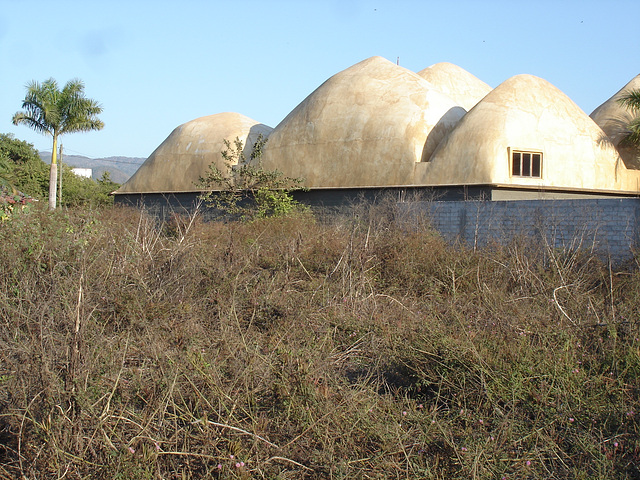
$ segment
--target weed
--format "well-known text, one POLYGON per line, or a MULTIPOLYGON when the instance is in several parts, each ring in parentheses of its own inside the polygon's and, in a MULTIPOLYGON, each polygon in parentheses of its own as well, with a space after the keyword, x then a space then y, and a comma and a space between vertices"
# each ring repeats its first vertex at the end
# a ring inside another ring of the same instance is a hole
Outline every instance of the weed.
POLYGON ((638 323, 640 276, 637 270, 615 271, 586 252, 562 251, 519 241, 475 250, 445 244, 426 222, 397 226, 392 204, 383 202, 323 223, 309 215, 235 223, 202 222, 197 214, 161 224, 145 212, 118 208, 48 212, 39 205, 0 224, 0 469, 0 478, 274 478, 336 479, 340 478, 515 479, 640 478, 640 329, 638 323))

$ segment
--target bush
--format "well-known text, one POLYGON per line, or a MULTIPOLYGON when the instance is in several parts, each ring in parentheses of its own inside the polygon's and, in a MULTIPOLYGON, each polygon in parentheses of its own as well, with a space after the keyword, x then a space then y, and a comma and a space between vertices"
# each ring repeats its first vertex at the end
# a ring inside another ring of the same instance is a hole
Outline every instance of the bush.
POLYGON ((205 191, 199 196, 208 205, 224 216, 248 220, 256 218, 281 217, 297 212, 306 212, 308 208, 293 199, 290 192, 301 189, 302 180, 284 176, 281 172, 264 170, 259 163, 263 148, 268 140, 259 135, 249 160, 245 158, 243 142, 236 137, 233 144, 228 140, 224 140, 226 149, 221 152, 225 165, 225 171, 220 170, 214 163, 210 164, 208 175, 201 177, 197 186, 205 191))
POLYGON ((551 262, 536 247, 517 244, 480 251, 446 245, 424 222, 407 233, 374 215, 320 223, 307 216, 229 223, 203 222, 197 217, 177 217, 170 229, 142 212, 120 208, 78 209, 50 212, 42 204, 0 225, 0 478, 309 478, 522 479, 639 478, 640 344, 640 274, 636 269, 616 272, 585 253, 568 262, 551 262))

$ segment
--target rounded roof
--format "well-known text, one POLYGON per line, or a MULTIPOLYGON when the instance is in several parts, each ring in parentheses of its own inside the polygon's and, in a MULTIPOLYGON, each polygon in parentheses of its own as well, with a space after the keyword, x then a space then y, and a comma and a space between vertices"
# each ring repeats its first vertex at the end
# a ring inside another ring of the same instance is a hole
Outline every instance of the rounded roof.
POLYGON ((490 86, 459 66, 446 62, 442 62, 430 66, 418 72, 418 75, 428 81, 436 88, 447 95, 468 111, 485 96, 492 90, 490 86))
POLYGON ((148 158, 131 178, 118 189, 116 193, 185 192, 198 191, 196 186, 200 177, 206 175, 210 164, 214 163, 222 172, 227 171, 221 152, 225 150, 224 139, 233 142, 237 136, 245 145, 245 153, 248 159, 258 135, 268 136, 272 128, 258 122, 238 113, 227 112, 195 119, 177 127, 148 158))
POLYGON ((575 188, 608 189, 623 188, 626 169, 612 144, 607 139, 603 132, 571 99, 547 81, 531 75, 518 75, 507 80, 490 92, 465 116, 433 155, 429 166, 418 180, 422 183, 455 184, 474 184, 491 183, 534 186, 538 185, 575 188), (540 151, 543 155, 542 179, 537 179, 510 176, 509 150, 540 151))
POLYGON ((619 99, 627 92, 631 90, 640 90, 640 75, 637 75, 621 89, 615 94, 593 111, 590 116, 608 136, 619 151, 628 168, 640 169, 640 162, 633 148, 624 148, 619 145, 626 133, 628 124, 633 120, 634 116, 630 109, 623 106, 619 103, 619 99))
POLYGON ((274 129, 264 150, 262 164, 266 169, 276 168, 291 177, 304 178, 307 187, 340 187, 402 185, 412 182, 415 163, 428 158, 440 142, 466 112, 450 98, 438 91, 420 76, 381 57, 371 57, 331 77, 307 97, 274 129))

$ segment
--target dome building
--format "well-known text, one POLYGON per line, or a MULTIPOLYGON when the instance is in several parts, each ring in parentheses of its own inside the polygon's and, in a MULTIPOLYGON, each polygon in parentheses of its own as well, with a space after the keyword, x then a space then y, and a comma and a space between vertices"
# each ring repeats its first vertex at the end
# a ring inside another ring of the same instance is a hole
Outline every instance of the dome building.
POLYGON ((196 186, 201 176, 205 176, 212 162, 223 172, 227 169, 221 154, 225 149, 224 139, 232 142, 237 137, 245 144, 244 153, 248 159, 259 134, 268 136, 272 128, 238 113, 228 112, 202 117, 188 122, 177 127, 148 158, 131 178, 116 191, 115 195, 133 194, 192 192, 199 190, 196 186))
POLYGON ((288 176, 305 179, 304 185, 311 188, 324 188, 381 187, 412 184, 415 164, 427 160, 439 143, 466 113, 463 108, 418 75, 381 57, 371 57, 331 77, 306 98, 274 129, 264 150, 262 164, 265 169, 278 169, 288 176))
POLYGON ((466 110, 469 111, 483 98, 491 91, 491 87, 470 73, 458 66, 447 62, 441 62, 426 68, 418 72, 418 75, 425 79, 437 89, 451 98, 466 110))
POLYGON ((616 150, 604 133, 582 110, 562 92, 545 80, 531 75, 517 75, 505 81, 484 97, 460 122, 439 147, 423 170, 415 179, 417 184, 442 186, 451 185, 488 185, 495 189, 491 198, 518 198, 526 194, 535 197, 571 195, 579 192, 602 193, 637 191, 638 176, 626 168, 616 150))

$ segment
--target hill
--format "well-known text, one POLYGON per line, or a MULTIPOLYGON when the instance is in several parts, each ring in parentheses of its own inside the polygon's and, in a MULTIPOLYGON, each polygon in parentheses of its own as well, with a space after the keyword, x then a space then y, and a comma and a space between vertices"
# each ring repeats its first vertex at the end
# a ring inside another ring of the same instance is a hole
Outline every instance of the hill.
MULTIPOLYGON (((117 183, 121 184, 127 181, 147 158, 118 156, 98 158, 93 158, 77 155, 68 155, 64 154, 63 159, 64 163, 73 167, 88 168, 93 169, 92 178, 99 179, 105 171, 109 172, 112 180, 117 183)), ((51 163, 51 152, 38 152, 44 162, 51 163)))

